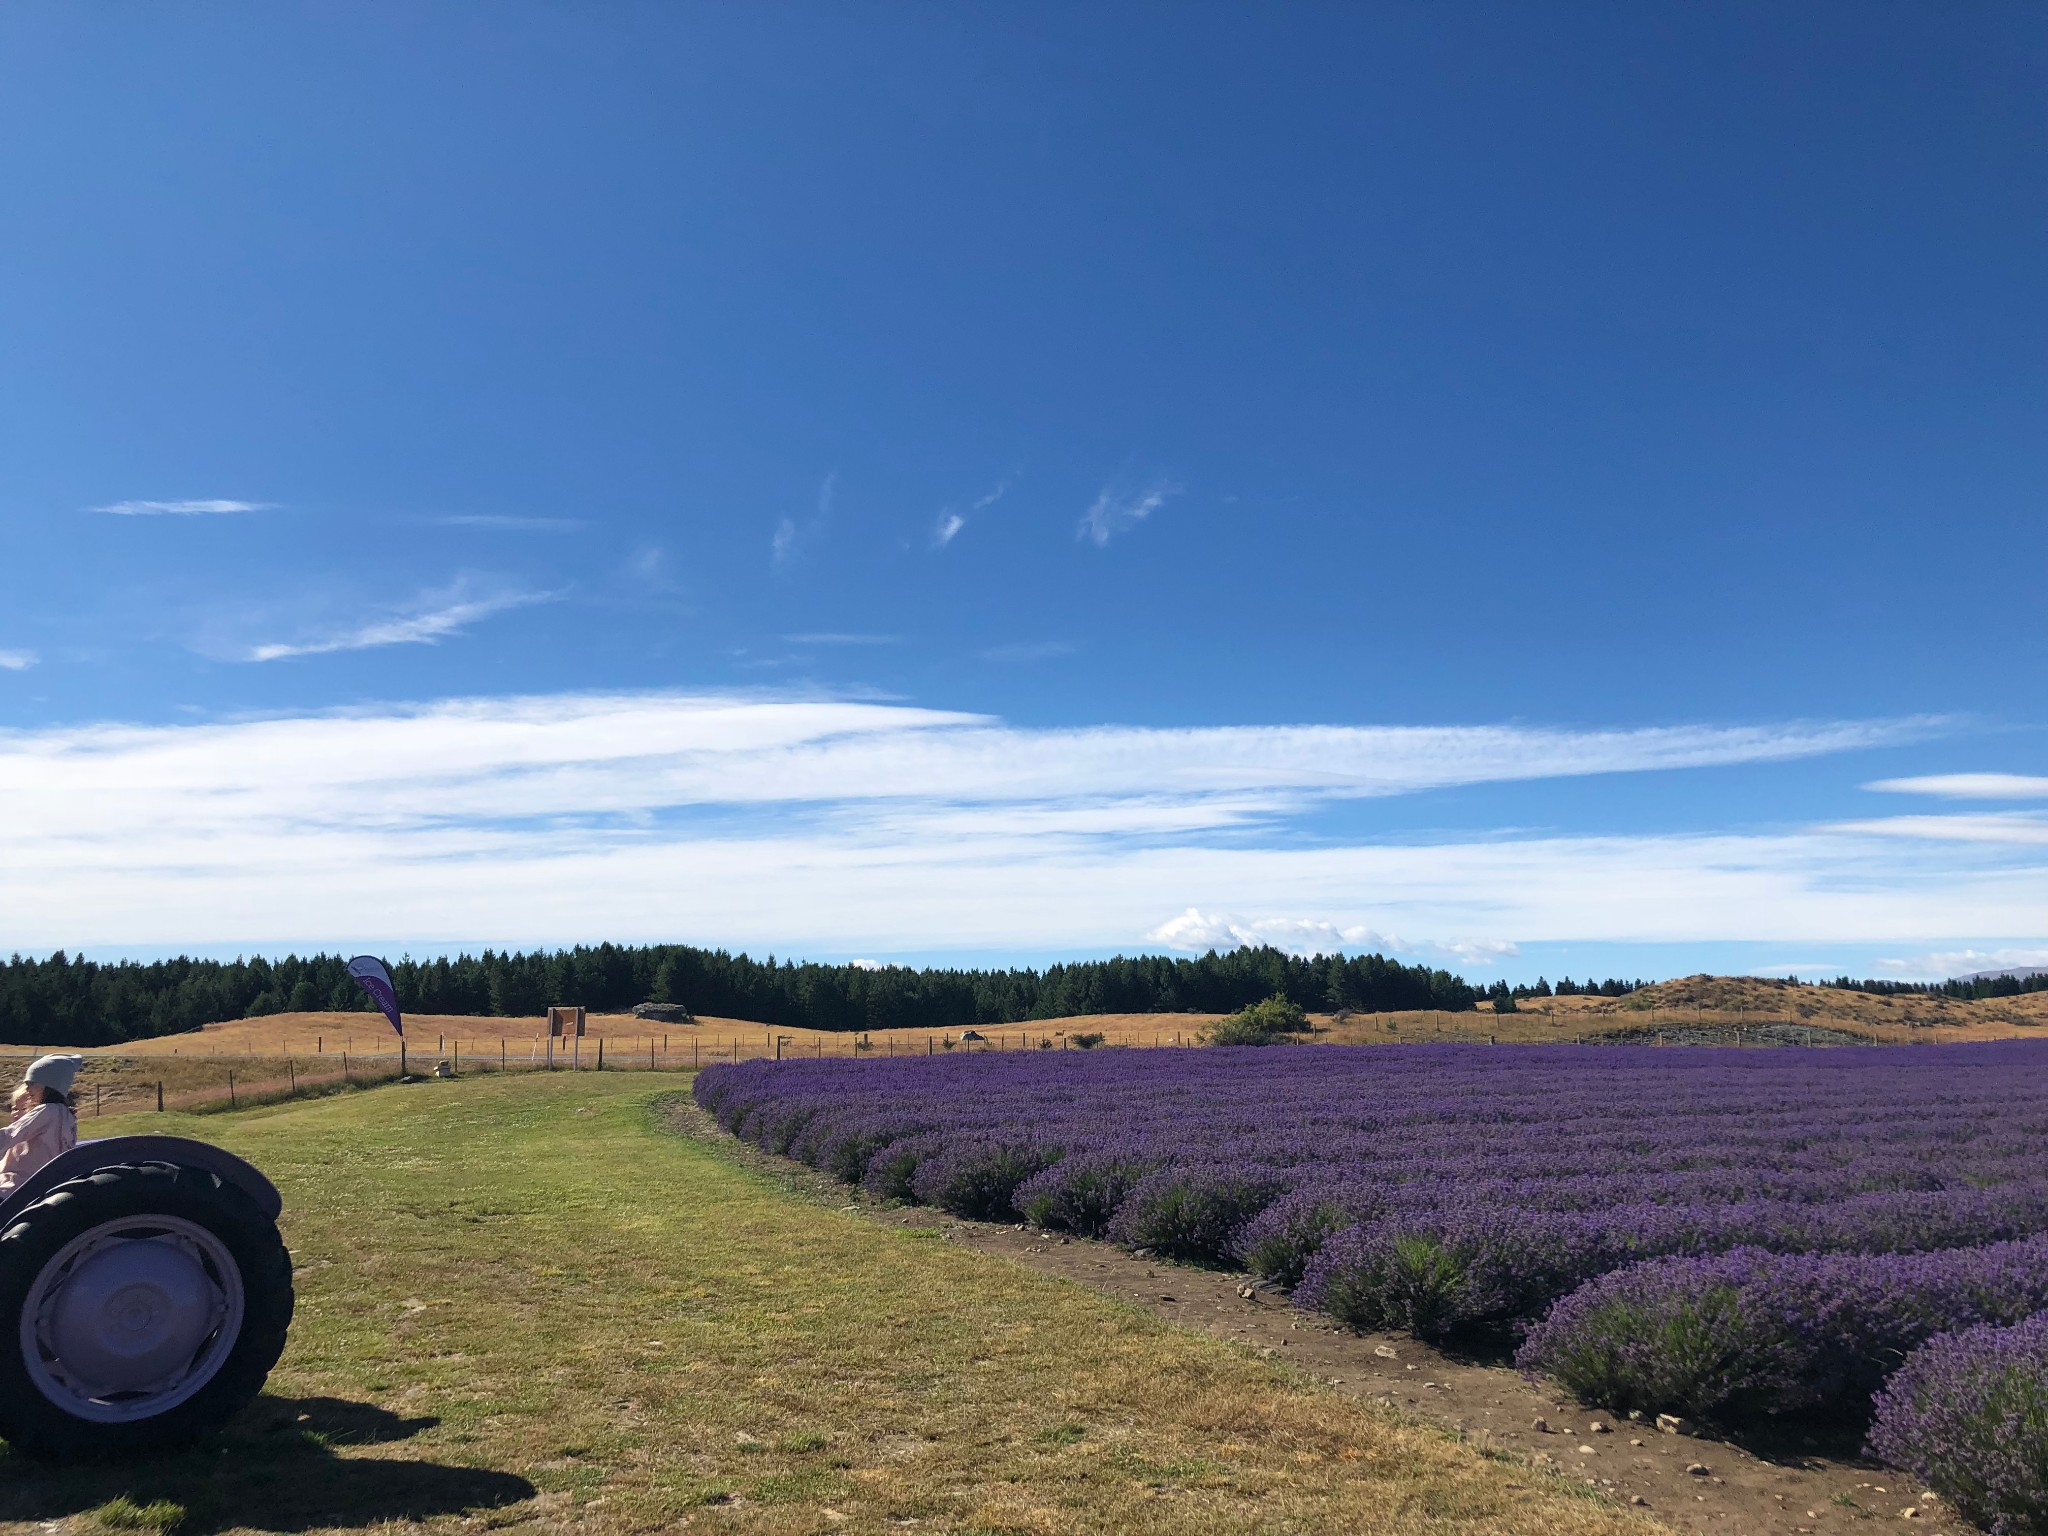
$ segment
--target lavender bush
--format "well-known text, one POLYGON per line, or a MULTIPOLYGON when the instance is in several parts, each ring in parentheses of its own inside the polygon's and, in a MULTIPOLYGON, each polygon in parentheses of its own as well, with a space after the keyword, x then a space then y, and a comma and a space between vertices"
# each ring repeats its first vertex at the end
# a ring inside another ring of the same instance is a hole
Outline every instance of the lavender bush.
POLYGON ((1999 1536, 2041 1536, 2048 1531, 2048 1313, 2040 1313, 2013 1327, 1979 1326, 1937 1338, 1912 1354, 1877 1397, 1868 1449, 1881 1460, 1911 1473, 1953 1503, 1963 1515, 1999 1536))
POLYGON ((1596 1279, 1562 1300, 1527 1337, 1517 1361, 1526 1369, 1546 1372, 1585 1400, 1622 1411, 1669 1412, 1725 1421, 1859 1403, 1914 1348, 1937 1334, 1983 1322, 2012 1322, 2048 1307, 2048 1238, 1933 1254, 1777 1254, 1755 1249, 1640 1264, 1596 1279))
POLYGON ((1069 1231, 1085 1237, 1102 1237, 1108 1232, 1111 1219, 1135 1185, 1157 1166, 1156 1161, 1133 1152, 1101 1149, 1065 1156, 1024 1183, 1013 1196, 1014 1208, 1035 1226, 1069 1231))
POLYGON ((1163 1256, 1205 1265, 1224 1261, 1231 1236, 1286 1188, 1286 1180, 1276 1173, 1238 1165, 1203 1166, 1173 1165, 1150 1173, 1133 1187, 1110 1221, 1109 1236, 1129 1246, 1151 1250, 1163 1256))
POLYGON ((2048 1048, 2028 1041, 1937 1048, 1737 1051, 1642 1047, 1306 1049, 997 1054, 720 1065, 698 1075, 697 1098, 732 1133, 890 1198, 1099 1236, 1193 1261, 1241 1265, 1356 1326, 1441 1334, 1476 1324, 1538 1327, 1524 1356, 1606 1402, 1736 1415, 1853 1399, 1933 1333, 2048 1305, 2007 1269, 2010 1246, 2048 1232, 2048 1185, 2038 1153, 2048 1132, 2048 1048))

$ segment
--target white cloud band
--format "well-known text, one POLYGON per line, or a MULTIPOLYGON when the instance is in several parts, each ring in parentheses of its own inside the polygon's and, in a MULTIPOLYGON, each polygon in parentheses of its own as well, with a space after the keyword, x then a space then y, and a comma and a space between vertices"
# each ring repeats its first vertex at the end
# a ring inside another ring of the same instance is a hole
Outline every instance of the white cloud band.
POLYGON ((1404 945, 1475 964, 1541 939, 1930 939, 2048 929, 2048 873, 1995 846, 1826 828, 1770 837, 1474 838, 1430 844, 1313 844, 1292 818, 1320 804, 1492 781, 1765 761, 1878 745, 1922 732, 1914 722, 1576 732, 1509 727, 1333 727, 1021 730, 981 716, 861 701, 667 694, 460 700, 422 707, 200 726, 83 728, 0 734, 0 924, 20 945, 217 943, 389 936, 527 942, 666 937, 847 952, 1126 946, 1244 932, 1292 947, 1404 945))

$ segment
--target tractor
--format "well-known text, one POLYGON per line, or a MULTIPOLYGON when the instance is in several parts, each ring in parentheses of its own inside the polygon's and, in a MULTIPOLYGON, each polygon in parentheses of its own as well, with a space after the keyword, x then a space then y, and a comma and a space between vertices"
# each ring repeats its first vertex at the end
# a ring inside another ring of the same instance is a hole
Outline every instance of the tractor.
POLYGON ((282 1204, 275 1187, 254 1167, 210 1144, 177 1137, 138 1135, 79 1142, 0 1199, 0 1436, 22 1451, 60 1459, 160 1450, 190 1441, 217 1427, 258 1393, 283 1349, 294 1306, 291 1262, 275 1223, 282 1204))

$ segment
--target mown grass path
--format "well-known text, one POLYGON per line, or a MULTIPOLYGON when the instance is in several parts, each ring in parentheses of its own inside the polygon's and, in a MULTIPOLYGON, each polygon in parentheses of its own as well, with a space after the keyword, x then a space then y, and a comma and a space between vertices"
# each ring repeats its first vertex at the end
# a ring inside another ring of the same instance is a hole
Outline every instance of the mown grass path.
POLYGON ((267 1394, 218 1444, 162 1463, 54 1470, 0 1455, 0 1521, 160 1528, 184 1510, 184 1532, 435 1527, 610 1531, 1435 1532, 1646 1532, 1649 1522, 1415 1426, 1301 1384, 1284 1369, 1075 1285, 810 1200, 709 1145, 663 1132, 655 1104, 679 1088, 672 1076, 590 1074, 426 1083, 199 1120, 152 1122, 227 1145, 262 1166, 282 1188, 300 1295, 292 1342, 267 1394))

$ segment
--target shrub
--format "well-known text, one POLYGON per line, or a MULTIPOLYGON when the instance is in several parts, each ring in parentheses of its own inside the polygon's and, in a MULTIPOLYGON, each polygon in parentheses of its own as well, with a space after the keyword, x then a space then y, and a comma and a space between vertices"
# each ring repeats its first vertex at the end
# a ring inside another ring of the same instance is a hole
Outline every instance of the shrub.
POLYGON ((1103 1237, 1114 1215, 1132 1188, 1158 1165, 1156 1161, 1120 1153, 1083 1153, 1065 1157, 1023 1183, 1013 1196, 1013 1207, 1033 1225, 1070 1231, 1085 1237, 1103 1237))
POLYGON ((863 1126, 858 1128, 837 1130, 817 1139, 810 1162, 816 1167, 847 1184, 860 1184, 874 1155, 905 1137, 905 1130, 887 1126, 863 1126))
POLYGON ((1073 1044, 1078 1048, 1084 1050, 1090 1050, 1102 1045, 1106 1039, 1106 1035, 1100 1032, 1083 1032, 1074 1034, 1070 1037, 1073 1044))
POLYGON ((1014 1215, 1012 1201, 1019 1185, 1054 1161, 1058 1154, 1055 1150, 1027 1143, 988 1141, 955 1141, 919 1159, 910 1177, 911 1193, 919 1201, 968 1219, 1007 1220, 1014 1215))
POLYGON ((1277 995, 1250 1006, 1217 1024, 1209 1033, 1210 1043, 1217 1045, 1269 1045, 1307 1030, 1310 1024, 1301 1008, 1282 995, 1277 995))
POLYGON ((1601 1223, 1578 1214, 1481 1207, 1402 1215, 1374 1222, 1330 1238, 1309 1262, 1295 1296, 1298 1305, 1323 1311, 1358 1330, 1406 1329, 1423 1337, 1439 1337, 1463 1327, 1525 1316, 1612 1262, 1601 1223))
POLYGON ((1313 1188, 1285 1196, 1265 1208, 1232 1237, 1229 1255, 1251 1274, 1291 1290, 1300 1284, 1308 1263, 1333 1235, 1381 1214, 1376 1201, 1368 1197, 1313 1188))
POLYGON ((1120 1205, 1108 1231, 1115 1240, 1135 1248, 1147 1248, 1167 1257, 1211 1265, 1223 1263, 1233 1234, 1284 1190, 1285 1182, 1273 1169, 1259 1168, 1203 1167, 1174 1166, 1158 1170, 1142 1179, 1120 1205))
POLYGON ((1868 1449, 1882 1461, 1909 1472, 1949 1500, 1967 1518, 2000 1536, 2039 1536, 2048 1530, 2048 1312, 2011 1327, 1981 1326, 1939 1337, 1912 1354, 1877 1398, 1868 1449))
POLYGON ((1741 1419, 1772 1411, 1796 1396, 1808 1359, 1785 1320, 1775 1312, 1749 1307, 1741 1285, 1732 1281, 1674 1288, 1619 1285, 1603 1288, 1599 1304, 1568 1313, 1569 1300, 1523 1346, 1520 1363, 1545 1370, 1578 1398, 1619 1411, 1669 1412, 1709 1419, 1741 1419))
POLYGON ((911 1202, 916 1198, 912 1181, 922 1159, 937 1152, 944 1145, 944 1139, 936 1134, 927 1134, 894 1141, 870 1157, 862 1177, 862 1188, 879 1199, 911 1202))
POLYGON ((1708 1257, 1655 1260, 1603 1276, 1561 1301, 1529 1336, 1517 1360, 1526 1369, 1546 1371, 1586 1400, 1619 1410, 1669 1411, 1729 1421, 1815 1408, 1858 1407, 1911 1350, 1937 1334, 1982 1323, 2012 1323, 2048 1306, 2048 1241, 2038 1239, 1935 1254, 1778 1254, 1748 1247, 1708 1257))

